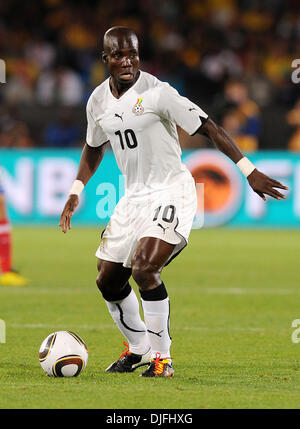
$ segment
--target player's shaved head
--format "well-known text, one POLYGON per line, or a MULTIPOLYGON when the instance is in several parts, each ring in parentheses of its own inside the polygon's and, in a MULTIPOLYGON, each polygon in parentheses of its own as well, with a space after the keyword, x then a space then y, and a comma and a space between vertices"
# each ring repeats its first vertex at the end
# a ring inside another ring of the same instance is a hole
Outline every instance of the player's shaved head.
POLYGON ((103 42, 103 49, 105 53, 109 53, 114 49, 118 49, 122 47, 128 46, 132 46, 138 49, 138 40, 137 36, 134 31, 127 27, 121 26, 115 26, 106 31, 104 35, 103 42))
POLYGON ((117 89, 120 94, 134 84, 139 75, 139 62, 138 39, 134 31, 127 27, 117 26, 118 27, 113 27, 106 31, 103 40, 103 45, 102 60, 107 65, 111 78, 112 90, 115 91, 117 89))

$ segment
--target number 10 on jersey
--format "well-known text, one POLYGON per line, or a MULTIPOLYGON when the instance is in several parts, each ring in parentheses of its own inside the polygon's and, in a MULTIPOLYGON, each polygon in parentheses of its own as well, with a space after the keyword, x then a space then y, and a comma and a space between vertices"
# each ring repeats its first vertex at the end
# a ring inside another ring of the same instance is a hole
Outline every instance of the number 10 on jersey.
POLYGON ((136 136, 133 130, 131 129, 126 129, 122 135, 122 132, 119 130, 114 133, 119 137, 119 139, 122 150, 125 150, 125 146, 124 141, 125 140, 127 147, 130 149, 136 148, 138 144, 136 136), (124 139, 123 137, 124 135, 124 139))

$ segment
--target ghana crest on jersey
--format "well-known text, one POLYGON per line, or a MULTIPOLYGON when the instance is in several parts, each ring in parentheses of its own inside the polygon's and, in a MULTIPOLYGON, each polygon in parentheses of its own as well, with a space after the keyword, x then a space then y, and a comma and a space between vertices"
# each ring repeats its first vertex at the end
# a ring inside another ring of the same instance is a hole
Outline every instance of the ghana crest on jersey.
POLYGON ((143 98, 138 98, 138 99, 135 105, 133 106, 132 111, 134 114, 139 115, 143 114, 144 110, 144 107, 142 106, 143 98))

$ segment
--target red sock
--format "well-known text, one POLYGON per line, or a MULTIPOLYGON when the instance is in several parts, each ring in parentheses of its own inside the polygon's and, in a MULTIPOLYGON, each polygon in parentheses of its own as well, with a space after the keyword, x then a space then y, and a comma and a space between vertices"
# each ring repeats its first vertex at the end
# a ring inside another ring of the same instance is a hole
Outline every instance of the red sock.
POLYGON ((3 220, 0 220, 0 263, 1 271, 4 273, 11 270, 12 259, 11 238, 11 227, 10 223, 7 218, 3 220))

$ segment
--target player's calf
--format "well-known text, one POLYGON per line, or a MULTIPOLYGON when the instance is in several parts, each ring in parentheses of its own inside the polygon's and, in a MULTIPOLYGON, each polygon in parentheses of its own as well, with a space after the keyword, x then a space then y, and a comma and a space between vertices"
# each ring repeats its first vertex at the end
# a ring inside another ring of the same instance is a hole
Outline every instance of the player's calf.
POLYGON ((114 321, 123 335, 127 340, 129 344, 128 353, 108 367, 107 372, 131 372, 131 368, 135 365, 149 363, 150 355, 145 359, 144 355, 150 351, 150 346, 146 327, 140 316, 138 300, 134 291, 129 284, 128 279, 131 273, 131 270, 123 267, 122 265, 100 260, 98 267, 99 271, 96 283, 104 299, 110 313, 114 321))

